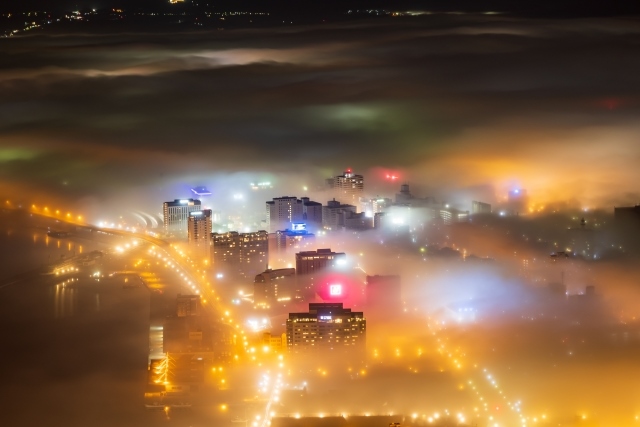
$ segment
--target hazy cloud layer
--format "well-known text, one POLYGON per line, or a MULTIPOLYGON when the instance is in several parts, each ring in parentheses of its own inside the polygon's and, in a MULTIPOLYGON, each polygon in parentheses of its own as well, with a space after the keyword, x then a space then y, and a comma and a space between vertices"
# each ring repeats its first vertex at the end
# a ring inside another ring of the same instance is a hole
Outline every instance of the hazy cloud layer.
POLYGON ((0 189, 59 194, 74 197, 92 195, 103 201, 130 188, 184 182, 195 185, 218 173, 253 172, 305 177, 313 183, 347 165, 369 173, 370 188, 376 188, 380 169, 398 170, 401 178, 425 189, 494 188, 497 197, 511 185, 524 186, 536 201, 570 200, 601 205, 636 201, 639 157, 640 59, 637 54, 640 28, 634 20, 529 21, 497 16, 429 16, 418 18, 363 22, 328 26, 170 34, 95 34, 41 35, 0 41, 4 54, 0 62, 0 189))

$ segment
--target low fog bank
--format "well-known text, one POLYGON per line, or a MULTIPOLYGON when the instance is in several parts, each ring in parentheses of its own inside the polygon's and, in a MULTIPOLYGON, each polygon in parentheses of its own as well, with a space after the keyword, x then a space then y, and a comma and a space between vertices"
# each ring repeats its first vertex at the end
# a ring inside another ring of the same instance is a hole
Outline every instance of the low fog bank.
POLYGON ((531 20, 504 15, 436 15, 252 30, 129 34, 41 34, 2 41, 7 54, 1 68, 2 101, 7 113, 0 129, 0 194, 24 199, 25 203, 71 203, 74 209, 93 209, 86 215, 109 212, 117 202, 145 211, 158 203, 147 196, 174 198, 189 186, 204 185, 223 198, 229 190, 246 189, 250 182, 270 180, 280 192, 314 190, 320 180, 350 167, 367 175, 371 197, 382 191, 385 173, 416 185, 416 190, 456 203, 482 196, 480 200, 499 202, 512 187, 526 188, 536 204, 551 204, 571 200, 582 207, 611 209, 613 205, 637 202, 637 84, 638 65, 632 59, 640 33, 632 19, 531 20), (463 197, 451 194, 462 188, 463 197))

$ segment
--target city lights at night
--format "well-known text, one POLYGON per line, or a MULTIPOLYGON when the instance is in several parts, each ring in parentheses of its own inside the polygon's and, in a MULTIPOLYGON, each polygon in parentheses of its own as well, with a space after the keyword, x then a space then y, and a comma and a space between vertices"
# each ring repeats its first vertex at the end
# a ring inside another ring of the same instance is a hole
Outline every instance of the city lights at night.
POLYGON ((398 0, 306 2, 241 0, 212 3, 190 0, 10 0, 0 5, 0 106, 0 312, 3 365, 2 426, 186 427, 640 427, 640 168, 639 2, 538 2, 398 0))
POLYGON ((331 286, 330 284, 330 289, 329 291, 331 296, 338 296, 342 295, 342 285, 338 284, 332 284, 331 286))

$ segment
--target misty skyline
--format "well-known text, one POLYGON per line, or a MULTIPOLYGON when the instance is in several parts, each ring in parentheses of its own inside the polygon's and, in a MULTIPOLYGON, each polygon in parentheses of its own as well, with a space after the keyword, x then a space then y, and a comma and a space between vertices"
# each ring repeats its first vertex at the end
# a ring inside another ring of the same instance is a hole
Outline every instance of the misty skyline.
POLYGON ((580 207, 604 207, 637 202, 637 99, 635 41, 640 35, 632 19, 525 20, 506 16, 437 16, 302 27, 198 33, 139 33, 133 39, 125 34, 43 34, 3 41, 6 54, 1 74, 5 113, 1 133, 2 188, 35 194, 54 193, 72 198, 95 197, 100 202, 129 190, 171 185, 211 185, 212 177, 243 172, 253 175, 279 175, 274 184, 285 195, 289 177, 301 177, 313 185, 349 166, 367 175, 370 184, 383 184, 382 170, 400 171, 400 178, 426 193, 487 188, 498 198, 514 187, 526 188, 538 203, 570 202, 580 207))

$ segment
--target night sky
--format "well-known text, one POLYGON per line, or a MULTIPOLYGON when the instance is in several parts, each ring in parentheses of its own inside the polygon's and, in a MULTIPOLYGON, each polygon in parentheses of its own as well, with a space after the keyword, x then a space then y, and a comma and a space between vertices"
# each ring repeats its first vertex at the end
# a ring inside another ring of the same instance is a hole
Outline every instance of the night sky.
MULTIPOLYGON (((542 0, 543 1, 525 0, 516 2, 507 0, 491 0, 487 1, 459 0, 450 1, 434 0, 331 0, 327 1, 305 0, 300 1, 288 0, 224 0, 218 1, 205 0, 196 2, 200 6, 207 5, 222 9, 259 9, 273 11, 295 10, 300 11, 308 10, 337 11, 348 9, 382 8, 400 10, 450 10, 475 11, 498 10, 530 15, 562 16, 564 17, 638 14, 640 7, 634 0, 623 0, 607 2, 601 1, 564 0, 560 1, 542 0)), ((108 8, 117 7, 131 10, 136 9, 165 8, 168 4, 168 0, 4 0, 2 10, 30 9, 59 10, 67 10, 75 8, 108 8)))
POLYGON ((438 15, 231 31, 182 31, 174 33, 132 29, 136 33, 45 32, 22 38, 0 40, 4 54, 0 60, 0 105, 3 117, 0 129, 0 188, 42 194, 54 192, 74 198, 92 196, 99 200, 167 182, 197 182, 214 173, 265 172, 311 176, 320 181, 347 166, 368 171, 372 184, 383 170, 402 170, 402 179, 432 190, 492 188, 495 192, 522 185, 540 202, 567 200, 604 207, 637 200, 638 129, 640 57, 636 54, 640 31, 636 18, 527 19, 505 15, 438 15))

